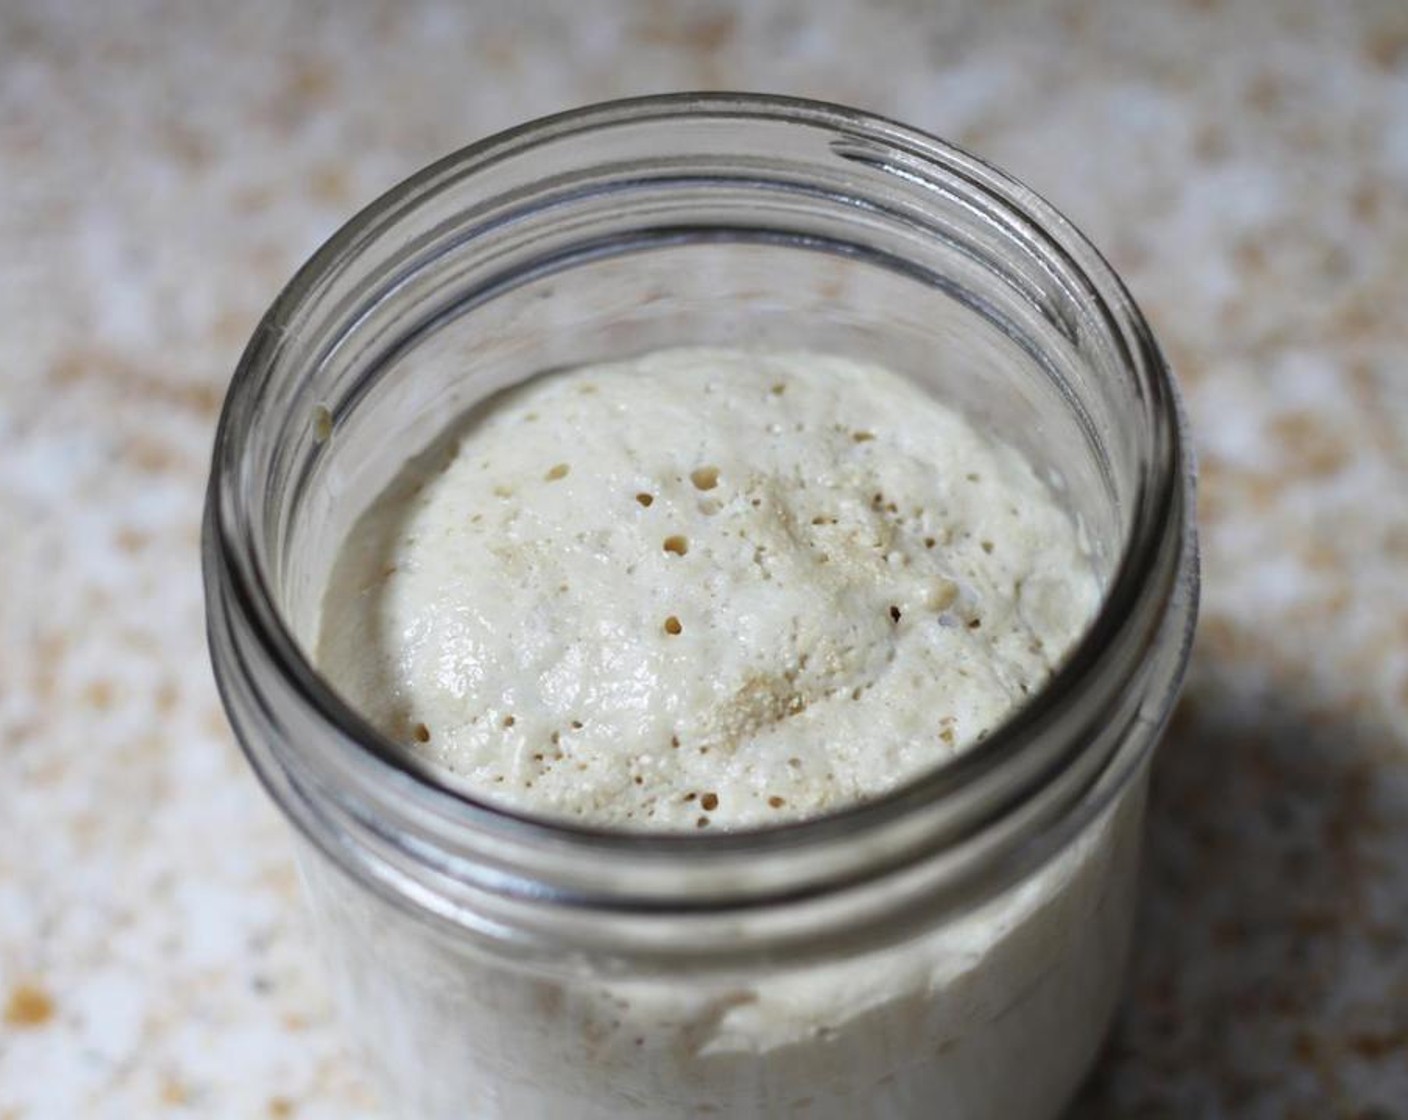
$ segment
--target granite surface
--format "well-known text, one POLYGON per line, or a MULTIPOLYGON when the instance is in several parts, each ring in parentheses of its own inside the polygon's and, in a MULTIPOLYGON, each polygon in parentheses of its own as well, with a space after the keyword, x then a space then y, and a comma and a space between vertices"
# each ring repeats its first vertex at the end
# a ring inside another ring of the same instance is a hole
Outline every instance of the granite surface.
POLYGON ((978 3, 575 3, 98 4, 13 0, 0 13, 0 1117, 375 1117, 375 1100, 340 1046, 303 925, 285 830, 234 747, 217 704, 204 650, 196 542, 208 448, 223 387, 257 315, 307 253, 355 208, 428 160, 499 127, 583 101, 676 88, 748 88, 818 96, 880 110, 959 141, 1013 170, 1062 207, 1109 255, 1142 301, 1185 384, 1201 462, 1206 607, 1186 699, 1155 771, 1146 898, 1127 1008, 1076 1117, 1408 1117, 1408 148, 1408 6, 1400 2, 978 3))

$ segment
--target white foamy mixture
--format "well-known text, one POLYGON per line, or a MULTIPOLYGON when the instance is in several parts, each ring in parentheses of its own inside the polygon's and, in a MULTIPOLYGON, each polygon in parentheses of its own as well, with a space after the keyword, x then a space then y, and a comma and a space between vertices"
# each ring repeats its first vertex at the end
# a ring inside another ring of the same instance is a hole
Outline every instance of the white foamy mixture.
POLYGON ((742 827, 810 816, 872 797, 934 766, 984 736, 1041 686, 1095 611, 1099 587, 1075 526, 1021 455, 985 437, 959 415, 892 372, 834 356, 679 349, 543 377, 476 410, 437 451, 410 465, 349 533, 326 594, 317 661, 333 683, 385 732, 486 795, 534 812, 626 828, 742 827))
MULTIPOLYGON (((676 350, 544 377, 484 405, 400 475, 351 530, 326 595, 318 661, 337 687, 390 736, 484 794, 529 811, 626 828, 732 828, 804 817, 872 797, 952 756, 991 731, 1046 680, 1096 608, 1098 584, 1076 528, 1026 461, 908 382, 880 368, 820 355, 676 350)), ((1128 796, 1036 874, 978 907, 888 950, 797 970, 775 967, 717 980, 520 974, 416 929, 386 934, 394 953, 364 932, 394 922, 335 874, 310 874, 315 897, 328 912, 335 956, 360 1000, 354 1021, 408 1116, 451 1120, 472 1100, 485 1120, 805 1116, 811 1120, 961 1116, 971 1120, 1047 1120, 1063 1103, 1092 1058, 1116 998, 1131 909, 1140 804, 1128 796)))

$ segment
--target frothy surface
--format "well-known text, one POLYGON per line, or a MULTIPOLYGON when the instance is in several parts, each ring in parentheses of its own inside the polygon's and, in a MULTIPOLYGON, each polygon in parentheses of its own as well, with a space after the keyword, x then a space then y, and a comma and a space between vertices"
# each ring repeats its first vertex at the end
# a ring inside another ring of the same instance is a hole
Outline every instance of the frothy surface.
POLYGON ((1099 588, 1074 524, 1024 459, 894 372, 835 356, 681 349, 545 376, 474 411, 438 450, 410 465, 349 533, 326 594, 317 661, 334 684, 391 737, 495 799, 533 812, 625 828, 745 827, 811 816, 875 796, 962 750, 989 732, 1043 683, 1094 613, 1099 588))

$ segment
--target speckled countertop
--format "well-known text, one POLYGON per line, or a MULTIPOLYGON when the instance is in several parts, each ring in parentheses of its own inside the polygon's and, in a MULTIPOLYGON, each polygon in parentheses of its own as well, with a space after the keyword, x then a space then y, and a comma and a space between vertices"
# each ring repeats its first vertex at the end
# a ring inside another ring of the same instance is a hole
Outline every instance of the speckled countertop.
POLYGON ((1147 895, 1127 1008, 1077 1117, 1408 1117, 1408 7, 1400 2, 978 3, 608 3, 87 4, 17 0, 0 9, 0 1117, 375 1117, 375 1103, 337 1039, 303 925, 285 830, 234 747, 218 706, 204 652, 196 538, 207 454, 222 389, 257 315, 308 252, 354 209, 421 164, 493 129, 579 102, 671 88, 751 88, 823 97, 881 110, 964 143, 1012 170, 1056 202, 1105 249, 1141 299, 1186 386, 1201 461, 1206 606, 1186 700, 1155 772, 1147 895))

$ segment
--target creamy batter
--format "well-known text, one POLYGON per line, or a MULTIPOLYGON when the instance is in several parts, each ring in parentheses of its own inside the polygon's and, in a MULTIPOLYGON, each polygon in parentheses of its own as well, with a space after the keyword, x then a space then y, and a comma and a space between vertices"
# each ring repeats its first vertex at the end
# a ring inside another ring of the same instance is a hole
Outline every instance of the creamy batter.
POLYGON ((991 731, 1045 681, 1095 611, 1099 588, 1076 527, 1026 461, 896 373, 836 356, 681 349, 545 376, 483 405, 376 500, 348 536, 325 597, 318 662, 333 683, 385 732, 486 795, 526 810, 624 828, 683 829, 755 826, 814 815, 872 797, 952 756, 991 731))
MULTIPOLYGON (((1094 612, 1099 588, 1077 528, 1023 458, 896 374, 839 357, 687 349, 545 376, 485 403, 405 471, 352 528, 326 593, 318 660, 337 687, 390 736, 486 796, 531 812, 629 829, 722 829, 782 822, 857 803, 943 762, 991 731, 1044 682, 1094 612)), ((796 971, 777 964, 731 976, 665 978, 525 973, 486 962, 472 947, 391 928, 385 938, 333 938, 333 951, 359 1010, 353 1017, 408 1116, 451 1120, 472 1100, 485 1120, 680 1118, 704 1115, 1035 1120, 1053 1115, 1090 1062, 1118 991, 1136 862, 1139 804, 1128 798, 1027 880, 905 944, 796 971)), ((372 929, 408 918, 362 913, 369 898, 315 869, 309 880, 328 929, 372 929)))

